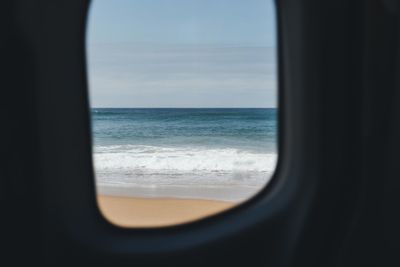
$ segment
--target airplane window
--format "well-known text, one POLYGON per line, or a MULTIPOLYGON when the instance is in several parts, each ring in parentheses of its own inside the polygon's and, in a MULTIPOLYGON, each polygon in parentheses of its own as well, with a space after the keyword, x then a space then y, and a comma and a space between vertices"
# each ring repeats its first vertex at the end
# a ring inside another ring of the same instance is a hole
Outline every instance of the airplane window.
POLYGON ((87 48, 93 141, 93 156, 99 208, 105 217, 114 224, 125 227, 156 227, 184 223, 205 217, 233 207, 252 197, 266 185, 274 171, 277 158, 277 81, 275 8, 272 0, 115 0, 93 0, 91 6, 87 36, 87 48))

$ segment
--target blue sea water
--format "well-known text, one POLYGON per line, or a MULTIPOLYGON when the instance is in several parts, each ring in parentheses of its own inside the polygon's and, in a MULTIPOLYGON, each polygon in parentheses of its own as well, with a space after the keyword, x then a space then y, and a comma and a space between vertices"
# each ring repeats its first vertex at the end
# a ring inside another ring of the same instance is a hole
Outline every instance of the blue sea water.
POLYGON ((277 110, 270 108, 181 108, 177 109, 163 108, 156 109, 126 108, 93 108, 92 113, 92 122, 94 159, 98 189, 103 194, 136 196, 201 198, 239 201, 246 198, 264 186, 270 178, 275 168, 277 139, 277 110))

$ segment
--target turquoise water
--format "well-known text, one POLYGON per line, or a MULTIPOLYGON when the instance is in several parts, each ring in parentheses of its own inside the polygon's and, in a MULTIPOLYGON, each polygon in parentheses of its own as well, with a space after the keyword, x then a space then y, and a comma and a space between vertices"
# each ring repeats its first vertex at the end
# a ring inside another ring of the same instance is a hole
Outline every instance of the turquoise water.
POLYGON ((213 198, 230 200, 243 198, 248 194, 262 187, 269 179, 274 171, 276 159, 277 109, 224 109, 122 109, 94 108, 92 112, 92 122, 96 176, 99 190, 104 193, 122 195, 137 195, 203 198, 213 198))

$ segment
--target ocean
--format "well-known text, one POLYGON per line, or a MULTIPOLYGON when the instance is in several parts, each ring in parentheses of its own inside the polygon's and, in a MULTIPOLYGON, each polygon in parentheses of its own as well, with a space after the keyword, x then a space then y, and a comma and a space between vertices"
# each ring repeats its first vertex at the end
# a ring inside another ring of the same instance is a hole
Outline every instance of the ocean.
POLYGON ((165 197, 220 200, 237 202, 245 200, 264 187, 274 173, 277 157, 277 110, 272 108, 110 108, 92 108, 93 153, 98 193, 109 195, 143 197, 165 197))

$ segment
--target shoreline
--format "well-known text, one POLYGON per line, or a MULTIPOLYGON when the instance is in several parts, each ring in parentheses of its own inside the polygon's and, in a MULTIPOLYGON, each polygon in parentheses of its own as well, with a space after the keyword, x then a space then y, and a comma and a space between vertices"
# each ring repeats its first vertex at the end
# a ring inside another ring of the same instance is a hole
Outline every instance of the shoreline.
POLYGON ((269 176, 267 180, 263 183, 258 185, 250 185, 246 186, 242 185, 232 185, 228 186, 220 185, 196 185, 198 186, 190 185, 168 185, 146 186, 135 185, 122 187, 123 186, 111 186, 97 182, 96 190, 98 195, 105 196, 121 197, 145 199, 172 199, 195 200, 201 200, 232 203, 239 203, 245 201, 258 193, 269 181, 272 176, 269 176))
POLYGON ((119 227, 137 227, 141 228, 150 227, 159 227, 176 225, 191 222, 206 217, 210 216, 231 208, 239 204, 241 202, 234 202, 215 200, 194 199, 174 198, 153 198, 137 197, 115 196, 100 194, 97 197, 98 208, 107 221, 119 227))

